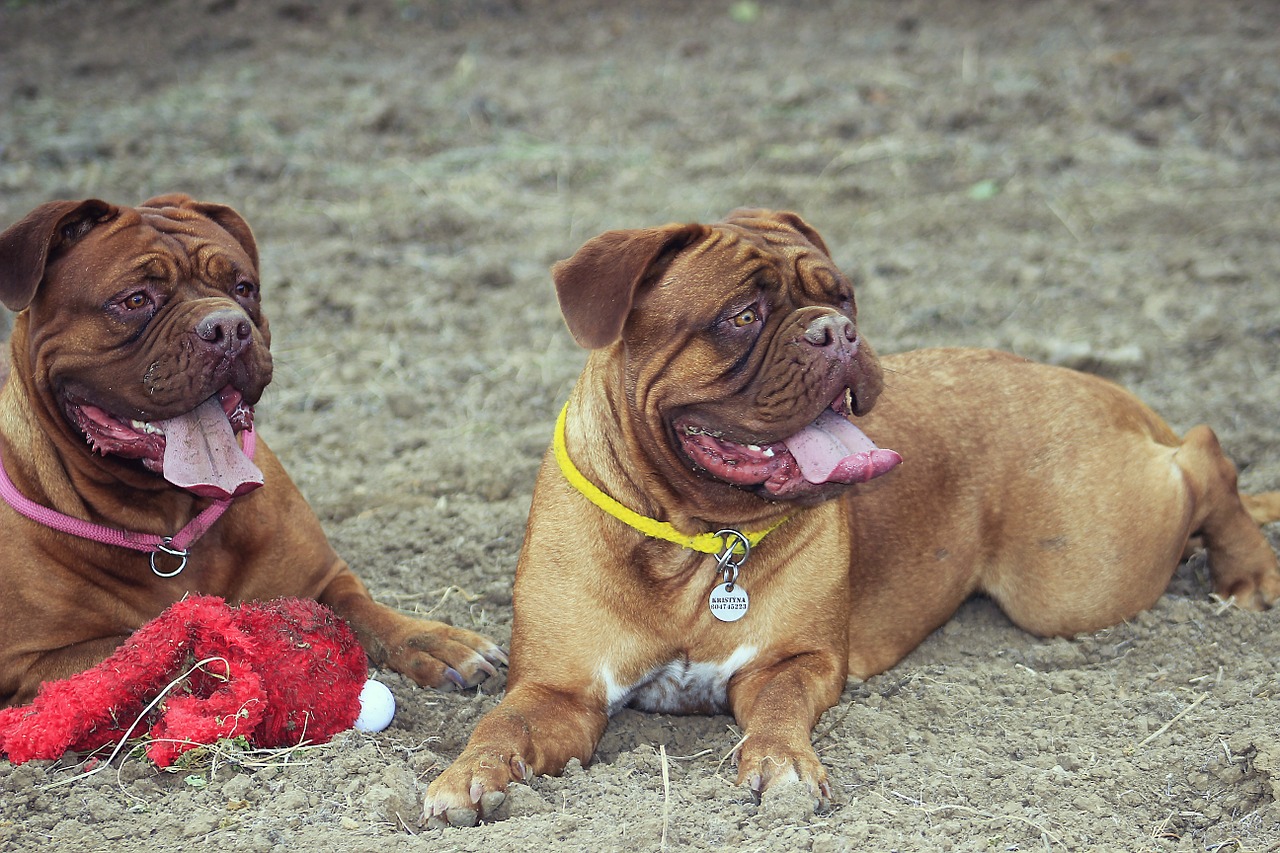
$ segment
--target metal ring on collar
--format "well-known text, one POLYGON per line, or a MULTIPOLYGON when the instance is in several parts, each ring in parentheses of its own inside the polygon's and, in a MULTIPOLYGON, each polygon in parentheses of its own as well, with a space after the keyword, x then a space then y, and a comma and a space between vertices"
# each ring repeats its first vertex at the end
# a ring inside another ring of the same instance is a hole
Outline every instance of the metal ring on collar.
POLYGON ((152 551, 149 556, 150 568, 157 577, 164 579, 175 577, 183 571, 187 563, 188 551, 184 549, 176 549, 168 547, 172 540, 171 536, 156 545, 156 550, 152 551), (179 558, 180 562, 176 568, 169 572, 163 572, 156 565, 156 555, 161 552, 179 558))
POLYGON ((724 539, 724 550, 716 557, 718 568, 723 572, 722 576, 725 583, 731 584, 735 583, 738 575, 739 569, 751 554, 751 544, 747 537, 737 529, 723 529, 714 534, 724 539), (736 552, 741 548, 740 557, 736 552))

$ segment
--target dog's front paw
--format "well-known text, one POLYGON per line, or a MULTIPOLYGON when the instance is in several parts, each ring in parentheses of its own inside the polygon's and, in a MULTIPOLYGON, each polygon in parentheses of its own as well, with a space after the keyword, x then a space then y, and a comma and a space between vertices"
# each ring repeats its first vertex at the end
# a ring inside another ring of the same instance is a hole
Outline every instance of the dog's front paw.
POLYGON ((760 796, 772 788, 795 782, 801 783, 813 798, 815 808, 824 808, 831 803, 831 791, 826 772, 807 739, 801 744, 789 744, 783 740, 752 734, 739 749, 738 758, 739 770, 738 783, 760 796))
POLYGON ((440 688, 468 688, 497 673, 496 665, 507 665, 507 654, 490 640, 474 632, 435 622, 414 620, 412 626, 401 640, 388 650, 387 665, 412 679, 419 685, 440 688))
POLYGON ((487 749, 468 749, 428 787, 421 823, 430 828, 475 826, 479 821, 497 819, 506 800, 506 788, 512 781, 524 781, 528 774, 527 766, 520 756, 487 749))
POLYGON ((1235 604, 1243 609, 1254 611, 1263 611, 1280 604, 1280 575, 1273 565, 1265 565, 1245 579, 1224 590, 1227 594, 1218 593, 1223 597, 1233 599, 1235 604))

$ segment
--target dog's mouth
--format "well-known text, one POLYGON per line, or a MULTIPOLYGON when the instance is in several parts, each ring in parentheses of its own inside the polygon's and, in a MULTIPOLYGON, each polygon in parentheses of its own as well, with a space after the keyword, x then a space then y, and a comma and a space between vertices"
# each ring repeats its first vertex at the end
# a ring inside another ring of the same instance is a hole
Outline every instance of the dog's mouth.
POLYGON ((880 448, 859 428, 848 419, 853 409, 847 389, 811 423, 794 434, 779 440, 754 443, 741 443, 727 439, 724 433, 687 420, 675 423, 676 434, 684 452, 695 466, 728 483, 743 487, 758 487, 771 497, 789 498, 810 492, 816 487, 830 484, 843 485, 863 483, 887 473, 902 461, 898 452, 880 448))
POLYGON ((93 450, 99 454, 139 460, 146 469, 159 474, 172 484, 204 497, 224 499, 244 494, 264 484, 262 473, 245 454, 235 434, 253 428, 253 407, 245 403, 240 391, 229 385, 188 412, 172 418, 149 421, 120 418, 87 400, 70 394, 64 396, 64 404, 68 417, 80 430, 93 450))

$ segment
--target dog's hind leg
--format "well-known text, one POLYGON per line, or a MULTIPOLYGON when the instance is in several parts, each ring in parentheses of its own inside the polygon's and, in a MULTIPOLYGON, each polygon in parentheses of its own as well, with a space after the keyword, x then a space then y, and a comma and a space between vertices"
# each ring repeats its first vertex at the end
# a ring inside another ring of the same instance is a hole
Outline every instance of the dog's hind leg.
POLYGON ((1280 521, 1280 492, 1268 492, 1254 495, 1244 494, 1240 495, 1246 509, 1255 522, 1260 525, 1273 522, 1280 521))
POLYGON ((1259 528, 1259 524, 1280 517, 1280 493, 1242 498, 1238 491, 1236 469, 1223 453, 1217 437, 1209 427, 1202 425, 1188 431, 1174 458, 1184 475, 1193 501, 1191 533, 1200 537, 1207 551, 1215 592, 1226 599, 1232 597, 1239 606, 1249 609, 1264 609, 1280 598, 1280 569, 1277 565, 1277 557, 1259 528))

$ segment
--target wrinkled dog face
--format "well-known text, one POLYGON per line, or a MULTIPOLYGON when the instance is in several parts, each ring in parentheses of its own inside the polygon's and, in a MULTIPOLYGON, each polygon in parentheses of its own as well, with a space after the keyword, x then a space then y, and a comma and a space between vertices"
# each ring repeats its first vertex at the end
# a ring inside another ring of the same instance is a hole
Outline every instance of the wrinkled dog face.
POLYGON ((661 420, 673 444, 689 464, 735 486, 751 488, 773 498, 819 497, 832 491, 821 487, 864 482, 898 464, 894 453, 877 449, 845 416, 869 411, 883 385, 876 354, 858 334, 852 283, 833 265, 825 250, 784 219, 744 216, 714 227, 706 240, 680 254, 639 303, 637 328, 628 331, 639 386, 648 387, 652 413, 661 420), (655 341, 650 352, 638 353, 632 341, 655 341), (676 332, 663 340, 658 331, 669 321, 676 332), (711 300, 692 296, 690 289, 714 296, 711 300), (667 381, 666 376, 681 376, 679 383, 667 381))
POLYGON ((617 292, 598 281, 626 277, 615 268, 628 266, 627 257, 647 260, 631 286, 631 301, 620 331, 627 397, 649 446, 665 446, 668 463, 773 500, 819 501, 887 472, 901 461, 896 453, 876 447, 846 416, 868 412, 882 388, 881 368, 872 349, 858 334, 852 283, 834 266, 820 237, 795 214, 743 210, 712 226, 679 226, 603 234, 555 270, 566 319, 578 340, 600 348, 611 337, 594 315, 601 311, 600 291, 617 292), (581 306, 593 298, 590 313, 581 306))
MULTIPOLYGON (((251 427, 253 408, 272 376, 268 325, 261 308, 256 248, 247 225, 231 209, 171 195, 131 209, 90 201, 56 221, 42 279, 28 303, 30 356, 34 379, 96 452, 139 461, 147 469, 167 476, 190 463, 178 458, 231 453, 228 484, 174 482, 202 494, 220 497, 253 488, 237 480, 238 447, 226 437, 251 427)), ((207 471, 189 476, 217 479, 217 474, 207 471)))

